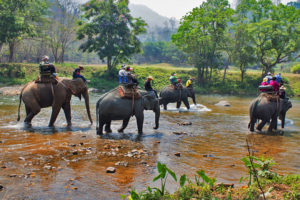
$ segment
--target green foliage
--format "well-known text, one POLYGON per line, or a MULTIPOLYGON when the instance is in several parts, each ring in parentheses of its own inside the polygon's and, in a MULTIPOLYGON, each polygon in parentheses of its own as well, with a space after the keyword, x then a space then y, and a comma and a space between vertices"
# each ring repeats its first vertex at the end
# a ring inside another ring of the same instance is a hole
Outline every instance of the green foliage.
POLYGON ((176 34, 172 35, 172 42, 181 49, 188 54, 189 62, 196 67, 198 71, 198 81, 205 82, 206 79, 212 75, 212 70, 220 66, 221 58, 219 50, 221 49, 220 43, 224 40, 227 25, 233 12, 227 0, 208 0, 207 2, 203 2, 200 7, 194 8, 192 11, 182 18, 180 26, 176 34))
POLYGON ((200 170, 202 171, 197 171, 197 175, 199 176, 195 176, 195 182, 197 186, 202 186, 206 184, 208 184, 210 188, 213 188, 216 181, 216 179, 215 178, 211 178, 207 176, 206 175, 204 171, 205 170, 200 170), (203 182, 200 181, 200 177, 203 181, 203 182))
POLYGON ((300 64, 298 64, 294 65, 291 69, 291 72, 295 74, 300 74, 300 64))
POLYGON ((38 29, 34 23, 39 22, 41 15, 45 14, 46 8, 46 4, 45 0, 1 0, 0 3, 0 45, 2 44, 9 43, 16 40, 20 40, 22 36, 27 35, 31 37, 36 36, 38 29))
POLYGON ((257 176, 261 178, 273 179, 273 178, 277 177, 277 174, 276 173, 271 171, 272 170, 272 166, 276 164, 273 160, 272 158, 265 158, 262 156, 258 158, 254 156, 247 156, 241 159, 241 161, 243 161, 245 165, 248 169, 248 177, 245 178, 241 177, 240 182, 249 179, 248 185, 249 187, 252 183, 252 180, 256 180, 254 178, 254 174, 257 173, 257 176), (250 160, 250 159, 252 159, 252 165, 250 160))
POLYGON ((101 60, 107 59, 108 72, 110 71, 118 64, 125 61, 128 61, 133 54, 140 52, 141 43, 137 37, 140 34, 145 32, 145 22, 140 18, 134 18, 130 15, 130 11, 128 8, 128 0, 105 0, 101 1, 95 0, 91 0, 83 5, 83 20, 78 23, 80 27, 77 33, 78 39, 85 39, 85 42, 80 47, 81 50, 91 52, 96 52, 101 60))

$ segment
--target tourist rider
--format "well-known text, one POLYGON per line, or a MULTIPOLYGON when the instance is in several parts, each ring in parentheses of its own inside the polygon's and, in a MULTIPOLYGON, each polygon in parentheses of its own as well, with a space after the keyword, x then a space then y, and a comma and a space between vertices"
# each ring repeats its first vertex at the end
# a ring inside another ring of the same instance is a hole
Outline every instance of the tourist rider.
POLYGON ((138 81, 134 74, 132 73, 133 71, 133 67, 132 69, 129 65, 127 68, 126 66, 126 71, 127 83, 129 84, 138 85, 138 81))
POLYGON ((276 77, 275 76, 273 77, 272 78, 269 85, 272 85, 273 87, 274 92, 277 94, 278 94, 279 88, 280 86, 278 82, 277 84, 276 77))
POLYGON ((194 79, 195 78, 190 77, 186 83, 186 87, 189 88, 193 88, 193 83, 192 83, 194 79))
POLYGON ((42 57, 42 61, 39 66, 40 70, 41 77, 42 76, 46 73, 50 73, 50 77, 55 78, 56 78, 57 74, 56 75, 56 70, 53 64, 51 63, 49 63, 49 57, 46 55, 42 57))
POLYGON ((277 83, 281 84, 279 85, 282 86, 283 84, 283 80, 281 76, 281 73, 279 73, 275 75, 277 83))
POLYGON ((268 79, 267 82, 269 85, 272 78, 272 76, 271 72, 268 72, 266 77, 264 77, 268 79))
POLYGON ((83 66, 77 66, 79 67, 75 69, 73 73, 73 79, 77 78, 81 78, 86 84, 87 80, 84 78, 85 77, 80 74, 82 70, 83 72, 84 68, 83 66))
POLYGON ((153 89, 151 85, 151 81, 153 81, 153 77, 152 76, 148 76, 145 82, 145 86, 144 84, 145 90, 151 92, 152 90, 155 94, 158 99, 157 91, 153 89))
POLYGON ((175 89, 178 82, 178 80, 176 76, 176 73, 172 73, 169 79, 171 84, 174 86, 175 89))
MULTIPOLYGON (((261 86, 265 86, 269 85, 267 81, 268 81, 268 78, 265 77, 263 80, 263 83, 262 81, 261 86)), ((266 92, 267 90, 263 88, 259 88, 260 91, 262 92, 266 92)))
POLYGON ((119 83, 122 84, 126 84, 127 82, 127 74, 125 68, 126 65, 124 63, 122 66, 121 64, 121 69, 119 71, 118 75, 119 79, 119 83))

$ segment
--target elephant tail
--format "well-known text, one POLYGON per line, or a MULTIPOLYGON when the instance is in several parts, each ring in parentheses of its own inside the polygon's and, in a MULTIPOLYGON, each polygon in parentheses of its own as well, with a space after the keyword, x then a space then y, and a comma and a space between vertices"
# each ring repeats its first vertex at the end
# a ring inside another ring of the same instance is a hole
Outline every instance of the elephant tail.
POLYGON ((99 128, 99 122, 98 124, 99 118, 99 109, 100 105, 99 107, 100 101, 101 100, 99 100, 96 105, 96 128, 97 132, 99 128))
POLYGON ((19 99, 18 113, 17 121, 20 121, 20 110, 22 98, 23 88, 20 94, 19 99))

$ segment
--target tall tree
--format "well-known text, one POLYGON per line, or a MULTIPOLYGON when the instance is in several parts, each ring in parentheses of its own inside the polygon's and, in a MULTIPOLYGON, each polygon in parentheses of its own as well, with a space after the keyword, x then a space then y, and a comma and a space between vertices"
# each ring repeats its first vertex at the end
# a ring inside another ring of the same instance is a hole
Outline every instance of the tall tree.
POLYGON ((198 83, 205 82, 208 78, 208 74, 211 79, 212 70, 219 65, 220 55, 220 47, 219 43, 221 42, 224 37, 227 25, 233 12, 227 0, 209 0, 203 3, 200 7, 194 8, 191 12, 184 16, 181 22, 177 33, 172 36, 172 41, 181 49, 188 54, 190 62, 197 68, 198 72, 198 83))
POLYGON ((123 61, 128 61, 133 54, 141 52, 141 44, 137 36, 142 33, 145 33, 146 29, 145 30, 146 23, 140 18, 133 18, 130 14, 128 7, 129 0, 91 0, 83 6, 83 13, 84 11, 83 19, 79 24, 80 28, 77 33, 78 35, 78 39, 87 39, 80 47, 81 50, 91 52, 96 52, 101 60, 107 59, 107 63, 108 71, 110 71, 118 64, 123 61))
POLYGON ((65 50, 69 47, 70 43, 75 40, 76 26, 76 22, 79 18, 80 13, 79 11, 79 7, 78 3, 74 0, 54 0, 51 6, 52 6, 53 13, 49 16, 50 20, 48 29, 49 43, 55 62, 59 62, 63 63, 65 59, 65 50))
POLYGON ((21 37, 27 36, 32 37, 36 35, 38 31, 34 24, 40 20, 41 16, 45 13, 46 9, 46 4, 45 0, 1 0, 0 3, 0 46, 4 44, 9 44, 9 49, 10 53, 9 58, 9 62, 12 62, 14 58, 14 53, 15 47, 17 42, 23 38, 21 37))
POLYGON ((280 4, 277 6, 273 5, 270 0, 242 0, 239 5, 245 10, 247 10, 249 16, 247 28, 250 34, 255 50, 258 59, 265 74, 273 71, 273 67, 277 64, 289 61, 296 57, 300 57, 297 53, 300 49, 300 36, 299 38, 300 28, 299 24, 300 20, 300 10, 293 7, 280 4))

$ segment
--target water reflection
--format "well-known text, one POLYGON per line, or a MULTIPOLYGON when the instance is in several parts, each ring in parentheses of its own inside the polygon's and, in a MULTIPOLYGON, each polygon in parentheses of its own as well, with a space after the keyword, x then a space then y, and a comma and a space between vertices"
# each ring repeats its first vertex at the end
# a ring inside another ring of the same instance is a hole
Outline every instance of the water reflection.
MULTIPOLYGON (((64 197, 75 199, 119 199, 121 193, 126 194, 128 189, 135 186, 139 189, 144 188, 145 184, 157 185, 151 182, 155 174, 155 162, 160 161, 165 163, 179 175, 187 173, 189 177, 194 178, 192 172, 203 169, 211 176, 216 177, 218 181, 231 182, 238 184, 240 177, 245 175, 247 171, 240 159, 247 155, 246 137, 257 156, 262 155, 266 157, 272 156, 279 165, 275 166, 278 173, 300 173, 300 148, 300 116, 300 100, 292 100, 293 108, 287 112, 286 128, 283 135, 278 136, 266 134, 266 129, 262 130, 264 134, 250 133, 247 128, 249 120, 248 107, 252 98, 246 98, 226 96, 202 96, 196 100, 202 104, 191 105, 191 111, 187 112, 185 108, 176 109, 175 103, 168 105, 168 110, 161 113, 160 128, 156 130, 151 129, 154 125, 154 113, 150 111, 145 111, 144 133, 140 138, 137 132, 136 122, 134 118, 131 119, 124 133, 115 132, 121 126, 121 121, 112 122, 113 133, 97 136, 95 124, 91 126, 86 115, 84 103, 75 98, 72 99, 72 127, 67 127, 63 111, 59 114, 54 128, 47 127, 51 112, 50 108, 44 109, 32 121, 33 126, 25 129, 23 123, 16 123, 18 98, 12 97, 0 97, 0 166, 5 168, 0 169, 0 181, 5 187, 5 198, 17 199, 24 198, 34 199, 38 198, 51 199, 64 197), (230 103, 231 107, 222 107, 214 105, 223 99, 230 103), (106 174, 105 169, 110 166, 114 166, 117 170, 115 174, 106 174), (128 161, 128 167, 114 165, 120 161, 128 161), (183 122, 192 122, 190 126, 179 126, 183 122), (182 153, 180 157, 174 156, 178 152, 182 153), (181 136, 173 133, 183 133, 181 136), (142 153, 133 155, 137 151, 142 153)), ((90 100, 93 117, 95 120, 95 103, 100 95, 92 95, 90 100)), ((24 120, 25 111, 22 106, 22 119, 24 120)), ((3 198, 4 192, 0 193, 0 199, 3 198)), ((168 189, 173 190, 174 183, 168 189)))

